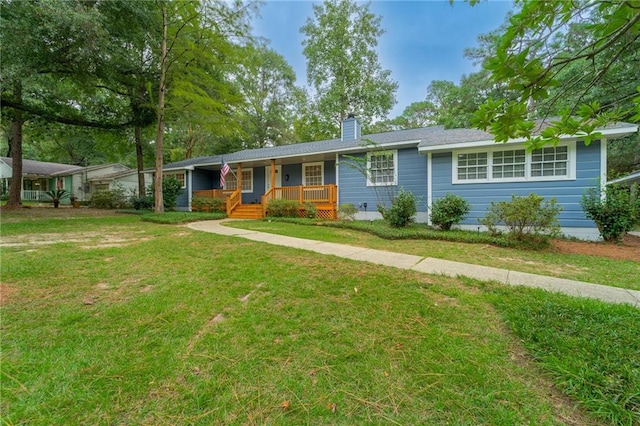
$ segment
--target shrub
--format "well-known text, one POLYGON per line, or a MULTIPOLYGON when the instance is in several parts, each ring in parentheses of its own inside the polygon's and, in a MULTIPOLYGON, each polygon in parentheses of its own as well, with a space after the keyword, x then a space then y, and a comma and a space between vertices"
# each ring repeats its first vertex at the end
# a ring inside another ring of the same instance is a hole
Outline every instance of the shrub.
POLYGON ((513 195, 511 201, 492 202, 485 217, 479 220, 481 224, 485 225, 489 230, 494 235, 499 233, 497 226, 502 223, 508 228, 510 236, 520 240, 528 239, 533 236, 542 235, 554 235, 558 233, 559 229, 557 217, 562 208, 556 204, 555 198, 552 198, 543 204, 544 197, 533 193, 525 197, 521 197, 513 195))
POLYGON ((315 218, 317 214, 317 208, 314 203, 307 202, 302 204, 302 206, 304 210, 304 214, 306 218, 315 218))
POLYGON ((298 217, 298 210, 299 204, 297 201, 281 199, 273 199, 268 203, 267 210, 267 215, 275 217, 298 217))
POLYGON ((346 204, 342 204, 339 206, 338 213, 340 219, 345 220, 355 220, 355 216, 358 212, 358 208, 357 208, 352 204, 348 203, 346 204))
POLYGON ((447 231, 451 229, 452 225, 457 224, 469 213, 471 207, 467 201, 461 197, 453 194, 448 193, 444 197, 433 202, 430 214, 432 223, 442 229, 447 231))
POLYGON ((410 192, 406 192, 401 189, 394 199, 391 208, 386 211, 385 218, 392 227, 404 227, 413 222, 415 218, 414 217, 417 211, 416 204, 416 200, 414 194, 410 192))
POLYGON ((130 202, 132 206, 135 210, 151 210, 154 206, 154 198, 150 196, 135 197, 135 196, 130 198, 130 202))
POLYGON ((637 184, 630 188, 621 187, 616 185, 606 186, 604 193, 604 197, 600 197, 600 192, 592 187, 582 198, 581 204, 586 216, 595 222, 602 237, 605 241, 618 241, 640 221, 640 197, 638 197, 638 189, 637 184))
POLYGON ((119 187, 113 189, 104 191, 99 191, 93 194, 89 202, 90 207, 101 209, 125 209, 129 207, 124 189, 119 187))
POLYGON ((193 211, 218 212, 226 212, 226 204, 225 199, 221 198, 213 198, 197 196, 193 197, 191 205, 193 211))
POLYGON ((167 176, 162 181, 163 202, 165 209, 174 209, 177 205, 177 198, 183 191, 182 184, 178 179, 173 176, 167 176))

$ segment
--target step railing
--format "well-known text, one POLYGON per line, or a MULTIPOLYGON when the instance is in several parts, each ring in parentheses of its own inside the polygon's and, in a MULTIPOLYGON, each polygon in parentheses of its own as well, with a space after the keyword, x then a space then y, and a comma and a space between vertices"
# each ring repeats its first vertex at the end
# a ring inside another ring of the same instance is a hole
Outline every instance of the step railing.
POLYGON ((230 216, 234 209, 240 204, 241 200, 241 188, 238 188, 229 195, 227 199, 226 209, 227 211, 227 216, 230 216))

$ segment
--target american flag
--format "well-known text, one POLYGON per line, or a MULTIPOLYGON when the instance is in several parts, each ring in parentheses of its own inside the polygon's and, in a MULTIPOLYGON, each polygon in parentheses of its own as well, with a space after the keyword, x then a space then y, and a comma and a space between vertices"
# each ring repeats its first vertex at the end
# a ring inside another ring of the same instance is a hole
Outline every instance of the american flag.
POLYGON ((220 178, 220 188, 224 188, 225 184, 225 178, 228 173, 229 173, 230 169, 229 165, 225 162, 221 169, 220 178))

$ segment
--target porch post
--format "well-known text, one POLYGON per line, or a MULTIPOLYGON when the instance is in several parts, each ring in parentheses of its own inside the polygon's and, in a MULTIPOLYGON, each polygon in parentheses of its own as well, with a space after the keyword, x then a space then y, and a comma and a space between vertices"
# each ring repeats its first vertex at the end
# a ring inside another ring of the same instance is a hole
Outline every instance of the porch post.
POLYGON ((273 190, 275 188, 276 176, 276 160, 271 158, 270 182, 270 188, 273 190))
POLYGON ((241 163, 237 163, 237 176, 236 174, 237 181, 237 187, 240 191, 240 195, 239 204, 240 206, 242 203, 242 167, 241 163))

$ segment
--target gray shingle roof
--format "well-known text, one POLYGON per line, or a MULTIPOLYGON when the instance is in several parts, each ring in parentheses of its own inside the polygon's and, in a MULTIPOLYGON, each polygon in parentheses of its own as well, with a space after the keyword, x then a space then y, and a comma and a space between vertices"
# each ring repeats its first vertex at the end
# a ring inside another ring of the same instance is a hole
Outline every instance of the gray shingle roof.
MULTIPOLYGON (((416 146, 423 147, 446 145, 467 142, 489 141, 493 140, 493 135, 487 132, 476 129, 446 129, 441 125, 421 128, 364 135, 360 139, 345 141, 334 139, 264 148, 244 150, 228 154, 208 157, 201 157, 168 164, 163 168, 170 169, 201 165, 221 165, 222 161, 231 163, 279 158, 295 157, 314 154, 338 152, 351 150, 355 151, 361 148, 363 152, 371 142, 377 145, 383 145, 407 142, 415 142, 416 146)), ((545 121, 537 120, 535 135, 547 127, 554 118, 549 118, 545 121)), ((604 128, 609 129, 626 128, 634 125, 627 123, 612 123, 604 128)))
MULTIPOLYGON (((71 174, 84 168, 77 166, 57 163, 45 162, 23 159, 22 162, 23 175, 29 175, 50 176, 56 174, 67 173, 71 174)), ((13 167, 13 159, 8 157, 1 157, 2 161, 6 163, 8 166, 13 167)))

